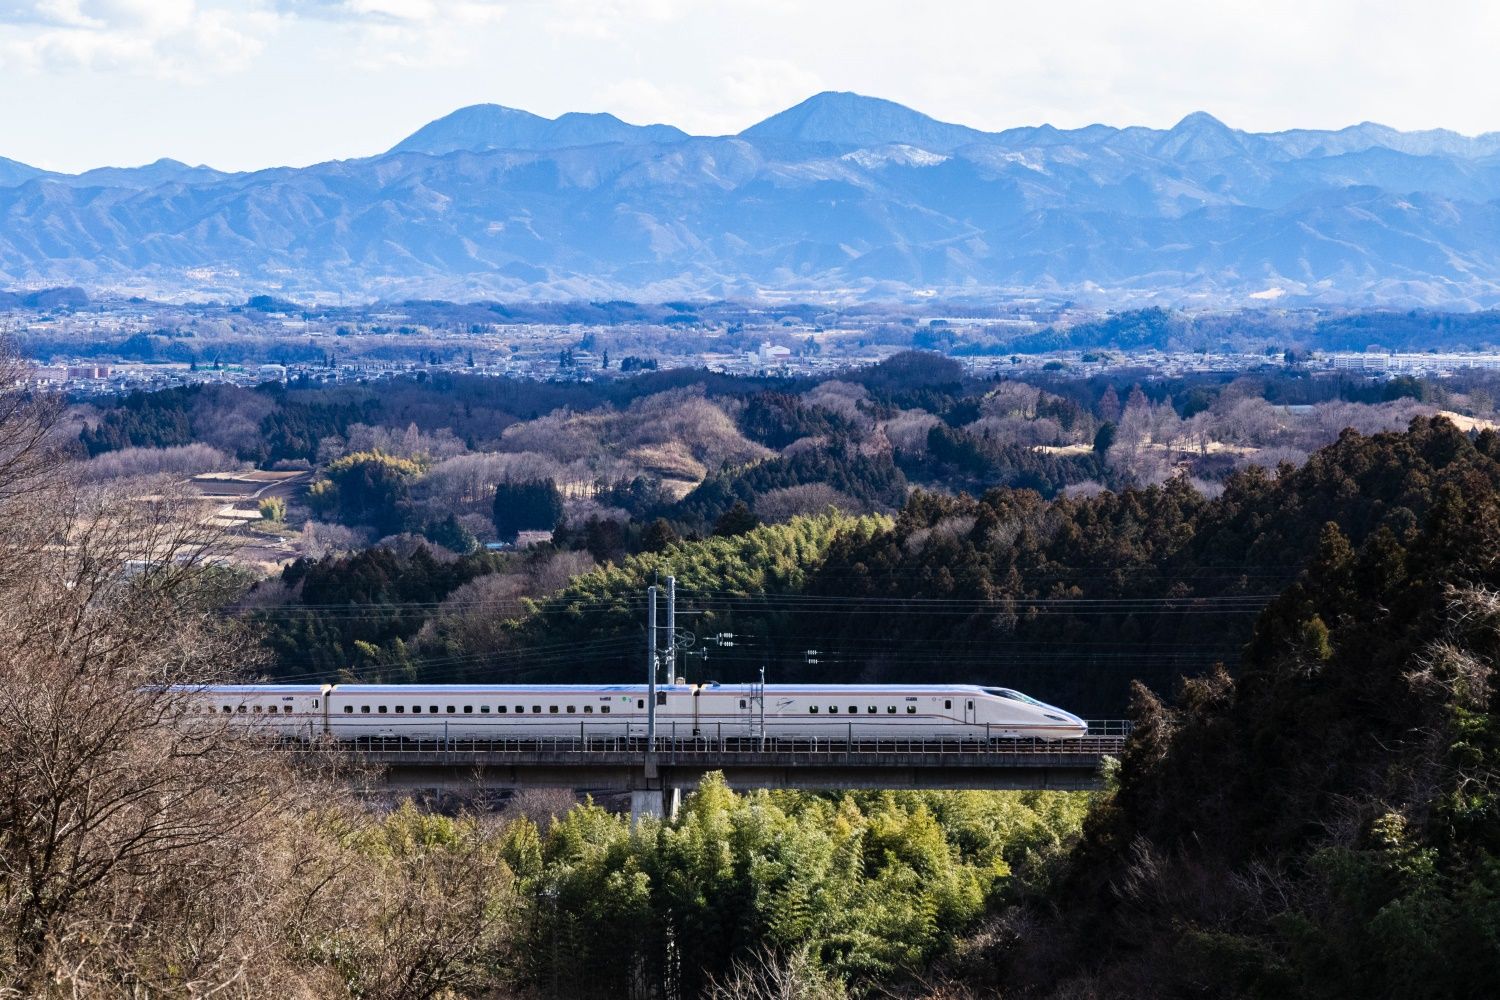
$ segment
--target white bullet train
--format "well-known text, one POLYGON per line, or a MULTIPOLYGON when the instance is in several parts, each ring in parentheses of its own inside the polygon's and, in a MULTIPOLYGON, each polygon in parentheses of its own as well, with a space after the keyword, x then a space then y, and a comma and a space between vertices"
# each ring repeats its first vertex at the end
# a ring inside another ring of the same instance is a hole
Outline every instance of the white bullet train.
MULTIPOLYGON (((560 737, 644 737, 647 729, 648 691, 646 685, 338 685, 243 685, 179 688, 188 715, 213 716, 294 738, 526 739, 560 737)), ((1072 739, 1084 736, 1088 725, 1075 715, 1008 688, 961 685, 761 685, 707 683, 665 685, 657 688, 656 731, 658 737, 878 739, 1072 739)))

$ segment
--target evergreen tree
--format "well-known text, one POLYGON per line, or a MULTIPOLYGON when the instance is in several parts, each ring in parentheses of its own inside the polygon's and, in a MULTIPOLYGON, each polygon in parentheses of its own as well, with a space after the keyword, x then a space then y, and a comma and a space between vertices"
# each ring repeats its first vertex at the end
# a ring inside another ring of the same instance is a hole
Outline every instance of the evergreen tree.
POLYGON ((1117 425, 1109 420, 1100 425, 1094 436, 1093 445, 1093 450, 1095 454, 1102 457, 1106 455, 1116 439, 1117 433, 1117 425))
POLYGON ((411 512, 410 483, 421 473, 421 464, 377 451, 353 453, 328 465, 324 478, 315 483, 309 493, 309 502, 317 512, 346 524, 371 526, 381 535, 405 531, 411 512))
POLYGON ((546 479, 497 483, 493 507, 493 518, 498 537, 503 541, 514 541, 521 530, 552 530, 562 518, 564 508, 562 497, 554 481, 546 479))
POLYGON ((755 529, 760 523, 759 518, 752 513, 744 501, 735 501, 733 506, 720 517, 714 526, 713 535, 721 537, 731 537, 746 534, 755 529))
POLYGON ((657 518, 644 530, 641 541, 641 547, 643 551, 653 553, 661 552, 679 540, 677 534, 669 522, 661 518, 657 518))
POLYGON ((454 514, 450 513, 444 519, 426 522, 422 534, 431 541, 461 555, 469 554, 479 547, 478 539, 462 524, 454 514))

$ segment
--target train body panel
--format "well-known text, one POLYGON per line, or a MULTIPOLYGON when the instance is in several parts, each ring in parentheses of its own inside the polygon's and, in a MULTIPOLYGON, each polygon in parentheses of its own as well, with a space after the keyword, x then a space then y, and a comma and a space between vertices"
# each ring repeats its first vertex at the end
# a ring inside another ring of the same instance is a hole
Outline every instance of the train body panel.
MULTIPOLYGON (((645 685, 232 685, 189 689, 196 714, 228 717, 234 722, 294 737, 326 735, 345 740, 366 737, 513 739, 592 736, 640 737, 646 735, 649 693, 645 685)), ((964 685, 766 685, 709 683, 697 685, 665 685, 657 688, 656 731, 660 737, 882 739, 1076 738, 1085 734, 1087 725, 1075 716, 1010 689, 964 685)))

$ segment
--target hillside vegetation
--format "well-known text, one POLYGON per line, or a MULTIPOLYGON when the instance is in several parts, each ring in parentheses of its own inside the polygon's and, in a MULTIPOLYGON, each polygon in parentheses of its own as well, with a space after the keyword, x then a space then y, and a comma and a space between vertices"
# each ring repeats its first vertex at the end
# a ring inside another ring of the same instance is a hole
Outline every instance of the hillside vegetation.
POLYGON ((988 955, 968 970, 978 980, 1045 996, 1460 997, 1481 995, 1500 970, 1500 727, 1495 714, 1500 592, 1500 439, 1487 433, 1472 441, 1441 422, 1370 440, 1349 437, 1316 458, 1318 487, 1282 516, 1299 524, 1309 564, 1263 614, 1233 675, 1219 669, 1185 682, 1170 702, 1137 686, 1133 709, 1138 726, 1121 769, 1119 791, 1093 810, 1069 877, 1044 907, 1009 912, 985 938, 988 955), (1327 505, 1349 508, 1355 516, 1333 518, 1327 505))
MULTIPOLYGON (((305 481, 238 528, 253 571, 274 573, 237 605, 269 624, 276 677, 476 677, 488 670, 532 670, 530 677, 633 676, 640 616, 588 622, 577 650, 526 617, 525 600, 546 602, 575 574, 654 554, 653 571, 694 578, 684 594, 703 634, 743 634, 745 642, 711 650, 707 677, 742 680, 765 664, 775 677, 1006 679, 1094 715, 1118 715, 1134 676, 1158 686, 1236 654, 1256 610, 1303 566, 1304 531, 1271 513, 1289 498, 1283 468, 1322 475, 1308 458, 1349 428, 1369 436, 1446 412, 1469 427, 1488 427, 1500 389, 1489 375, 1430 382, 1323 376, 1280 364, 1246 375, 1080 377, 1044 371, 1019 379, 969 377, 952 359, 909 351, 873 367, 819 379, 738 378, 691 371, 652 372, 596 383, 543 383, 423 373, 383 385, 207 387, 135 395, 75 410, 81 477, 148 496, 191 475, 256 466, 307 471, 305 481), (806 555, 799 583, 750 608, 741 592, 715 593, 711 575, 692 575, 700 542, 831 515, 897 519, 881 538, 845 540, 806 555), (1268 534, 1242 537, 1224 512, 1240 505, 1268 534), (551 546, 480 553, 481 545, 531 544, 550 535, 551 546), (880 607, 862 618, 855 602, 880 607)), ((636 573, 610 601, 638 601, 646 578, 636 573)))
MULTIPOLYGON (((496 998, 736 995, 741 977, 781 976, 830 998, 904 980, 977 924, 994 901, 1044 883, 1080 829, 1087 797, 1066 793, 733 794, 711 777, 672 822, 639 824, 563 793, 521 795, 500 812, 453 800, 440 809, 381 800, 371 778, 315 746, 296 751, 254 738, 222 717, 197 714, 187 686, 233 678, 229 667, 255 662, 257 635, 220 609, 244 587, 240 575, 222 562, 224 535, 192 494, 142 495, 78 481, 61 454, 57 402, 24 395, 11 368, 0 389, 0 549, 0 980, 0 996, 39 1000, 128 996, 399 1000, 492 1000, 496 998)), ((455 587, 489 566, 484 556, 436 561, 423 546, 393 573, 388 549, 369 550, 365 572, 300 579, 310 596, 320 587, 455 587)), ((737 560, 764 562, 765 572, 738 582, 749 591, 796 567, 845 523, 832 517, 790 528, 758 550, 746 537, 720 539, 714 551, 726 576, 737 560)), ((547 568, 555 588, 579 570, 561 555, 547 568)))
MULTIPOLYGON (((824 511, 766 524, 741 500, 697 538, 663 516, 638 525, 637 552, 601 561, 585 546, 462 555, 430 543, 388 544, 296 563, 255 588, 219 556, 219 530, 191 494, 139 491, 129 477, 75 478, 55 403, 9 390, 0 409, 0 514, 5 520, 0 620, 0 992, 18 997, 210 996, 444 1000, 550 996, 1048 998, 1474 997, 1500 974, 1500 725, 1495 718, 1500 622, 1500 435, 1420 415, 1404 431, 1346 432, 1299 465, 1245 466, 1203 491, 1184 478, 1058 495, 994 487, 977 496, 918 490, 894 514, 824 511), (687 669, 826 678, 1024 677, 1024 688, 1084 709, 1131 710, 1137 728, 1104 793, 735 794, 710 777, 674 820, 640 825, 569 795, 526 794, 497 811, 480 802, 376 803, 369 780, 314 751, 292 753, 244 739, 217 720, 184 727, 178 682, 214 681, 266 648, 265 670, 289 677, 299 657, 318 658, 302 676, 487 677, 638 676, 642 585, 675 573, 700 639, 731 630, 737 638, 687 669)), ((384 455, 402 480, 421 481, 426 461, 367 443, 318 469, 338 492, 381 482, 353 470, 384 455)), ((863 399, 838 411, 852 425, 872 414, 863 399)))
MULTIPOLYGON (((803 572, 744 578, 717 617, 749 607, 795 650, 802 621, 830 647, 859 650, 861 640, 894 652, 863 657, 857 676, 952 676, 967 661, 990 664, 1011 636, 1041 651, 1062 646, 1056 667, 1035 651, 1026 690, 1085 700, 1111 688, 1137 722, 1114 792, 1095 804, 1064 874, 1045 889, 991 905, 986 926, 926 974, 940 995, 1307 997, 1466 997, 1500 971, 1500 799, 1500 730, 1494 715, 1500 608, 1500 434, 1464 434, 1446 420, 1419 419, 1405 433, 1345 434, 1299 468, 1235 473, 1212 500, 1181 484, 1046 502, 1033 494, 996 491, 978 499, 915 496, 894 522, 843 526, 803 572), (1201 662, 1118 658, 1119 649, 1197 650, 1201 662), (1250 610, 1213 603, 1254 596, 1250 610), (1096 640, 1115 648, 1091 655, 1096 640)), ((730 581, 743 572, 717 541, 671 545, 655 558, 584 576, 554 599, 524 610, 507 637, 544 648, 562 635, 624 635, 636 614, 627 602, 657 565, 694 578, 707 565, 730 581)), ((753 553, 785 528, 761 528, 740 537, 753 553)), ((729 651, 714 654, 721 670, 736 663, 729 651)))
POLYGON ((743 534, 692 541, 663 539, 659 548, 579 577, 555 595, 523 603, 527 581, 564 556, 541 551, 526 556, 476 557, 438 564, 421 552, 404 557, 373 552, 290 567, 281 577, 296 599, 258 611, 282 631, 288 675, 322 662, 361 676, 462 677, 635 680, 644 639, 644 588, 673 574, 699 635, 735 634, 733 647, 712 647, 694 675, 727 681, 753 679, 763 665, 772 679, 1004 682, 1095 717, 1119 717, 1133 679, 1167 691, 1179 676, 1237 660, 1260 611, 1307 566, 1325 524, 1334 524, 1358 544, 1381 527, 1397 533, 1429 516, 1453 471, 1433 452, 1452 438, 1475 456, 1494 446, 1489 431, 1471 441, 1446 421, 1423 418, 1404 434, 1346 435, 1299 467, 1283 466, 1275 475, 1255 465, 1231 475, 1212 499, 1179 476, 1161 485, 1046 500, 1031 490, 990 490, 978 498, 917 491, 893 520, 854 519, 832 512, 775 525, 747 523, 743 534), (346 603, 368 608, 357 617, 336 609, 346 603), (435 608, 403 608, 410 601, 439 602, 435 608), (807 663, 809 649, 820 650, 816 668, 807 663))

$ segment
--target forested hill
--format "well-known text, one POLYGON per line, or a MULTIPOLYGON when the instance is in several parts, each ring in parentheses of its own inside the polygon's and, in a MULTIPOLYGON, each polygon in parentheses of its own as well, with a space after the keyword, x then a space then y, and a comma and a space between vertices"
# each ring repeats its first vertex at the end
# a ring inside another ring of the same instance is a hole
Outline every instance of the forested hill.
POLYGON ((426 557, 371 553, 291 567, 292 603, 265 611, 284 677, 343 671, 345 676, 552 680, 635 680, 644 646, 643 588, 671 573, 678 576, 686 619, 701 637, 733 632, 733 646, 699 643, 708 659, 685 661, 691 678, 752 679, 763 664, 772 680, 963 681, 1010 684, 1093 717, 1118 717, 1125 709, 1132 679, 1168 691, 1182 675, 1203 675, 1220 661, 1235 670, 1260 614, 1307 568, 1331 523, 1352 548, 1406 544, 1457 496, 1490 497, 1500 485, 1500 437, 1487 432, 1470 439, 1445 420, 1423 418, 1405 432, 1363 436, 1350 431, 1299 468, 1249 469, 1230 476, 1220 496, 1209 499, 1178 477, 1160 486, 1047 501, 1027 490, 992 490, 977 498, 917 492, 894 519, 800 518, 782 526, 722 525, 726 536, 681 543, 662 538, 657 550, 581 575, 541 603, 504 602, 519 572, 558 572, 544 552, 531 557, 533 570, 495 569, 481 555, 446 570, 428 594, 397 597, 394 583, 426 557))
MULTIPOLYGON (((1041 910, 1011 912, 984 937, 991 947, 963 973, 972 983, 1006 984, 1006 995, 1074 996, 1455 998, 1481 996, 1500 973, 1500 746, 1494 665, 1500 652, 1500 497, 1493 435, 1472 442, 1439 424, 1371 441, 1347 439, 1321 456, 1307 474, 1289 477, 1287 520, 1310 558, 1308 567, 1261 617, 1235 678, 1222 671, 1185 683, 1170 703, 1141 687, 1135 693, 1136 734, 1121 767, 1119 791, 1093 813, 1070 880, 1041 910)), ((1235 502, 1218 511, 1222 522, 1251 528, 1250 505, 1235 502)))

